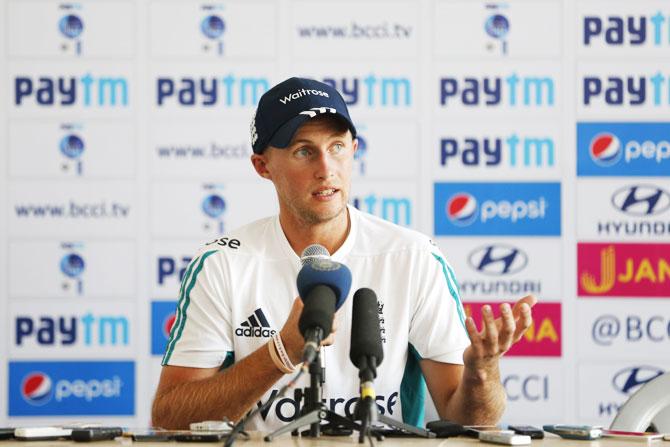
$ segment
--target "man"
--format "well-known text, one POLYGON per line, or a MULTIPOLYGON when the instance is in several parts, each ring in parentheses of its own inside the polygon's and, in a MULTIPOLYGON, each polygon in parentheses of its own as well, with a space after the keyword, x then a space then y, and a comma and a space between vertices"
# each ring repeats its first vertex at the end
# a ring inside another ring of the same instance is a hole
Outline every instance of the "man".
MULTIPOLYGON (((377 406, 388 416, 416 423, 420 401, 410 393, 421 394, 423 377, 440 417, 469 424, 495 424, 504 410, 505 396, 499 377, 498 360, 531 324, 532 297, 523 298, 512 309, 506 303, 501 306, 502 318, 494 320, 490 307, 483 308, 483 329, 479 332, 471 318, 465 319, 454 274, 437 247, 427 237, 363 213, 347 205, 354 154, 357 149, 356 131, 341 95, 332 87, 314 80, 291 78, 272 88, 261 97, 251 128, 253 169, 275 185, 280 215, 257 221, 205 246, 190 264, 181 287, 177 318, 163 360, 163 368, 153 407, 153 425, 169 428, 184 428, 194 421, 228 418, 236 421, 253 407, 267 401, 292 376, 290 367, 300 361, 304 341, 296 325, 303 307, 294 281, 300 268, 299 253, 315 242, 327 248, 333 259, 350 267, 353 277, 352 292, 361 287, 371 287, 378 295, 385 356, 376 380, 377 406), (416 358, 420 369, 411 366, 416 358)), ((347 300, 335 317, 340 329, 325 340, 322 349, 327 379, 322 392, 328 407, 341 414, 350 414, 359 391, 357 371, 348 358, 352 300, 347 300)), ((250 426, 267 432, 295 418, 298 405, 289 395, 252 420, 250 426)))

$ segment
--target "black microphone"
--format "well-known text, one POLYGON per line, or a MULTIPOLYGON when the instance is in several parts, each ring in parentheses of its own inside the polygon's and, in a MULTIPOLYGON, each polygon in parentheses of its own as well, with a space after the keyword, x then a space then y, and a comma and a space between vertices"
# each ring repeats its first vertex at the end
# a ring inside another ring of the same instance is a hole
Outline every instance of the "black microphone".
POLYGON ((355 292, 353 299, 350 351, 350 360, 359 370, 359 376, 361 380, 362 394, 364 385, 371 387, 371 383, 377 376, 376 368, 382 363, 384 355, 381 337, 377 298, 375 292, 368 288, 361 288, 355 292))
MULTIPOLYGON (((314 359, 322 340, 331 333, 333 316, 335 312, 343 303, 348 295, 351 284, 351 272, 345 265, 331 260, 323 254, 329 253, 322 246, 316 256, 312 255, 309 260, 305 262, 297 277, 297 284, 299 295, 303 301, 304 307, 299 320, 299 329, 305 340, 305 346, 303 354, 303 361, 310 364, 314 359)), ((310 256, 306 251, 313 249, 314 244, 303 251, 303 258, 310 256)))

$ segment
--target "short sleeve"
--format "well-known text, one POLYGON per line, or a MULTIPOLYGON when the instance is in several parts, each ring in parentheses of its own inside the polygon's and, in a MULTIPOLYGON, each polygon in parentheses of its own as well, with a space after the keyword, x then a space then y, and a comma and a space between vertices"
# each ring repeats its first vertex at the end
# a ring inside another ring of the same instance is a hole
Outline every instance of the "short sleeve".
POLYGON ((468 334, 465 328, 465 314, 461 300, 457 281, 453 270, 437 247, 432 246, 417 254, 421 273, 419 279, 418 292, 414 309, 410 324, 409 340, 416 350, 420 357, 446 363, 463 364, 463 352, 470 343, 468 334))
POLYGON ((228 352, 233 350, 231 316, 226 297, 229 282, 225 276, 227 271, 224 267, 225 259, 216 249, 202 252, 191 261, 184 276, 180 289, 175 322, 171 330, 162 365, 208 368, 221 366, 225 362, 228 352))

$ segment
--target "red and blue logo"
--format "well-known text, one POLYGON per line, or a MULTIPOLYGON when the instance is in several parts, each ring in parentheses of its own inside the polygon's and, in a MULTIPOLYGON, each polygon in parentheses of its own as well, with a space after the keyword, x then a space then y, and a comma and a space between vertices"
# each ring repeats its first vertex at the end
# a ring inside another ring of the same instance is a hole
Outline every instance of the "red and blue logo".
POLYGON ((176 320, 176 315, 177 301, 152 301, 151 306, 151 332, 152 336, 151 345, 151 355, 163 355, 169 339, 171 330, 176 320))
POLYGON ((670 122, 578 122, 577 127, 577 176, 670 176, 670 122))
POLYGON ((472 224, 477 218, 477 200, 470 194, 463 192, 458 192, 451 197, 447 202, 446 213, 450 221, 459 226, 467 226, 472 224))
POLYGON ((52 388, 53 388, 51 378, 46 374, 42 372, 31 372, 25 376, 21 384, 21 395, 25 401, 32 405, 40 406, 44 405, 50 401, 53 395, 52 388))
POLYGON ((608 167, 617 164, 621 158, 622 151, 620 140, 614 135, 610 133, 603 133, 595 136, 591 142, 590 147, 590 155, 593 161, 600 166, 608 167))

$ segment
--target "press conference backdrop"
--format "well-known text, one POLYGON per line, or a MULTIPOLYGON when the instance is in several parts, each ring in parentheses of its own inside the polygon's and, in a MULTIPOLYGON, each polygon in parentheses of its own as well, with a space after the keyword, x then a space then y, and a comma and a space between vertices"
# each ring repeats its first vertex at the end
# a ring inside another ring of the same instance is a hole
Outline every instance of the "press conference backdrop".
MULTIPOLYGON (((481 306, 533 293, 539 297, 532 329, 502 360, 502 381, 509 397, 504 421, 526 423, 559 422, 610 423, 619 406, 641 385, 670 367, 670 5, 666 1, 530 0, 491 2, 474 0, 370 1, 22 1, 1 1, 3 87, 0 91, 4 217, 0 222, 3 343, 0 348, 0 425, 91 419, 146 426, 181 277, 197 247, 235 227, 277 211, 272 185, 256 177, 250 165, 249 122, 261 93, 290 75, 315 77, 340 89, 360 132, 351 203, 359 209, 432 235, 456 270, 466 309, 478 319, 481 306)), ((401 409, 388 403, 397 418, 401 409)))

